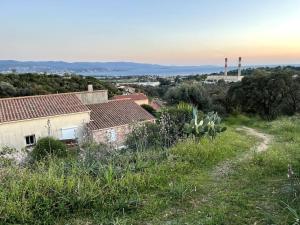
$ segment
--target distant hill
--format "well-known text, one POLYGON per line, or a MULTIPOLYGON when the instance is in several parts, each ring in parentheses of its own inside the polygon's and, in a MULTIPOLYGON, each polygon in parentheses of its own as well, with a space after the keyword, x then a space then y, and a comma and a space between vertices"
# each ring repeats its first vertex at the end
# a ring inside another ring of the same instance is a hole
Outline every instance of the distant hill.
POLYGON ((120 94, 119 90, 110 82, 103 81, 94 77, 72 76, 47 75, 41 74, 30 73, 22 74, 15 74, 12 73, 8 74, 4 74, 0 75, 0 98, 7 97, 29 96, 34 95, 39 95, 59 93, 86 91, 89 84, 93 84, 94 90, 108 90, 109 97, 112 97, 113 95, 120 94))
POLYGON ((0 60, 0 73, 9 72, 13 70, 20 73, 35 72, 41 72, 61 74, 66 73, 74 73, 84 75, 97 76, 106 76, 104 75, 113 76, 140 75, 167 75, 165 76, 174 75, 181 75, 202 74, 219 72, 223 70, 223 68, 219 66, 212 66, 208 65, 204 66, 169 66, 153 64, 149 64, 128 62, 77 62, 71 63, 60 61, 24 61, 4 60, 0 60))

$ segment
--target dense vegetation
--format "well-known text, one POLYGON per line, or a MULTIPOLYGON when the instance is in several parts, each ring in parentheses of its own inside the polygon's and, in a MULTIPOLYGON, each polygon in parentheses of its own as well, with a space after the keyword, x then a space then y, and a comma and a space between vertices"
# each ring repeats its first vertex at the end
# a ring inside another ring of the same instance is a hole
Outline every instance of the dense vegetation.
POLYGON ((67 149, 66 145, 62 142, 51 137, 45 137, 39 139, 33 149, 30 153, 31 159, 37 161, 43 159, 44 159, 50 156, 61 157, 66 157, 67 155, 67 149))
POLYGON ((164 98, 170 105, 177 104, 180 102, 186 102, 191 104, 197 106, 197 108, 205 112, 213 111, 217 111, 221 114, 226 114, 226 95, 229 85, 224 83, 225 82, 220 82, 216 84, 203 84, 198 82, 196 83, 182 83, 174 87, 169 88, 167 92, 165 93, 164 98))
POLYGON ((92 77, 88 77, 72 75, 61 76, 57 75, 51 75, 33 74, 30 73, 26 74, 0 74, 0 97, 28 96, 31 95, 39 95, 55 93, 75 92, 80 91, 86 91, 88 84, 93 84, 95 90, 107 89, 110 96, 114 95, 119 92, 113 85, 107 82, 101 81, 97 79, 92 77))
POLYGON ((280 115, 292 115, 295 113, 300 111, 300 76, 280 73, 281 74, 261 75, 253 76, 244 78, 241 82, 232 85, 227 95, 228 106, 232 112, 234 110, 239 110, 247 113, 258 114, 267 119, 273 119, 280 115))
MULTIPOLYGON (((266 67, 250 68, 242 69, 242 75, 245 76, 246 76, 265 75, 285 73, 283 74, 299 74, 300 72, 300 67, 298 66, 276 66, 274 67, 266 67)), ((237 75, 238 72, 237 69, 235 70, 228 71, 228 75, 237 75)), ((216 75, 222 75, 222 72, 218 73, 213 73, 216 75)))
POLYGON ((299 181, 296 177, 300 171, 299 137, 300 127, 300 117, 281 118, 272 122, 265 122, 258 119, 239 116, 227 118, 228 130, 220 135, 213 141, 205 137, 199 143, 191 139, 179 142, 170 148, 147 148, 136 151, 112 151, 100 145, 90 144, 84 146, 85 151, 79 155, 60 159, 54 157, 21 167, 6 166, 1 169, 0 184, 0 218, 1 224, 200 224, 287 224, 292 224, 299 220, 299 196, 300 192, 299 181), (258 140, 234 128, 242 125, 251 126, 272 134, 274 138, 269 150, 263 153, 257 153, 250 151, 258 140), (223 177, 214 172, 216 167, 230 159, 234 162, 231 173, 223 177), (234 159, 248 151, 250 156, 242 161, 234 159))

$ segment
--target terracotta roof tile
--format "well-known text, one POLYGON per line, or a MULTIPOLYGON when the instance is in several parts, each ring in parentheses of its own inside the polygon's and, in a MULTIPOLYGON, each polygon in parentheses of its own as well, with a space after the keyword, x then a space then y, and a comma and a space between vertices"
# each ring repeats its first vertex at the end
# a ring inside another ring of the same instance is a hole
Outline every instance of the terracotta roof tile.
POLYGON ((113 96, 114 101, 115 100, 127 99, 136 100, 147 100, 148 98, 145 94, 141 93, 137 93, 133 94, 125 95, 121 95, 113 96))
POLYGON ((10 98, 6 98, 0 99, 0 123, 22 120, 29 119, 59 115, 72 113, 85 112, 89 110, 79 99, 74 93, 70 94, 61 94, 45 95, 22 97, 10 98))
POLYGON ((96 130, 125 125, 134 122, 152 120, 156 120, 153 116, 140 106, 131 100, 117 100, 113 101, 110 101, 106 103, 88 105, 88 107, 91 111, 91 121, 89 124, 89 128, 92 130, 96 130))

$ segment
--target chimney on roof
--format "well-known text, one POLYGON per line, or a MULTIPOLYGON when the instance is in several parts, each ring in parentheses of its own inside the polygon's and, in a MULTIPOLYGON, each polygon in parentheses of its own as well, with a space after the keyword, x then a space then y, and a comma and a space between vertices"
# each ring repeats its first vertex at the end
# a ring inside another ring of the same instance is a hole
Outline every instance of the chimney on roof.
POLYGON ((238 71, 238 77, 242 76, 241 75, 241 63, 242 59, 243 58, 239 57, 238 71))
POLYGON ((90 84, 88 86, 88 92, 93 92, 93 86, 94 85, 90 84))
POLYGON ((227 72, 228 62, 228 58, 225 58, 225 66, 224 75, 227 76, 227 72))

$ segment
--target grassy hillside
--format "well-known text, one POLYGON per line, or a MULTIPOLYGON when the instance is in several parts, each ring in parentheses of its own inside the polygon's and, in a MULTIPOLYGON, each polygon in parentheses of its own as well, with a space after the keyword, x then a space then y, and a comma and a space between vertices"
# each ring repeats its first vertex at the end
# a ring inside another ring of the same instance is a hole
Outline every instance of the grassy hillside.
POLYGON ((101 161, 96 161, 93 157, 93 148, 86 148, 87 154, 84 160, 78 160, 74 155, 66 159, 49 159, 24 168, 7 167, 1 170, 0 179, 0 224, 157 224, 293 224, 299 216, 299 187, 297 179, 287 179, 288 163, 296 174, 300 174, 300 116, 284 117, 272 122, 266 122, 259 119, 240 116, 226 119, 228 130, 217 137, 214 141, 204 138, 199 143, 191 140, 186 140, 167 150, 150 149, 142 152, 109 154, 101 161), (260 139, 243 131, 235 129, 244 125, 272 135, 272 141, 267 151, 260 153, 255 152, 255 146, 260 143, 260 139), (228 171, 224 173, 217 170, 220 166, 228 171))
POLYGON ((252 157, 246 160, 234 162, 234 169, 230 175, 217 180, 209 178, 202 186, 201 192, 197 197, 190 201, 191 204, 189 208, 183 207, 170 208, 162 213, 159 217, 153 218, 152 223, 155 224, 298 224, 299 220, 299 212, 300 208, 299 199, 300 184, 298 178, 290 179, 287 177, 288 169, 288 164, 291 164, 296 177, 300 172, 300 140, 299 136, 300 130, 300 117, 282 118, 272 122, 266 122, 256 119, 241 116, 229 118, 227 122, 232 128, 246 125, 268 133, 273 135, 273 139, 268 151, 261 153, 251 153, 252 157))

